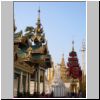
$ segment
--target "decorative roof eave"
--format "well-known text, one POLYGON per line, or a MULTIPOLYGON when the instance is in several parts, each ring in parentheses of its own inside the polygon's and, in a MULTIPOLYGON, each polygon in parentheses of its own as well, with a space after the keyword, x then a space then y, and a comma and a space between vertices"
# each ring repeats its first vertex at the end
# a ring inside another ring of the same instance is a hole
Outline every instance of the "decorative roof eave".
POLYGON ((14 33, 14 38, 22 37, 22 30, 16 33, 14 33))
POLYGON ((44 46, 37 47, 33 46, 28 48, 27 51, 27 52, 31 52, 33 54, 44 54, 48 52, 46 52, 47 50, 46 45, 42 45, 44 46))
POLYGON ((16 39, 14 40, 14 44, 18 44, 22 42, 20 41, 22 40, 16 39))
POLYGON ((39 48, 34 50, 33 49, 31 53, 33 54, 37 53, 42 54, 44 54, 45 49, 41 47, 42 48, 39 48))
POLYGON ((17 61, 18 62, 14 62, 14 68, 16 68, 29 73, 32 74, 33 72, 33 68, 27 65, 28 64, 21 63, 17 61), (23 64, 24 64, 24 65, 23 66, 23 64))
POLYGON ((70 57, 72 58, 68 58, 68 61, 78 61, 78 58, 74 58, 70 57))
POLYGON ((19 36, 15 38, 14 39, 14 44, 22 44, 26 46, 27 44, 28 46, 28 40, 27 36, 19 36))
POLYGON ((45 68, 51 68, 51 60, 47 61, 43 58, 44 59, 39 58, 41 59, 37 59, 33 58, 34 59, 30 58, 26 58, 22 60, 27 63, 31 63, 31 65, 39 64, 41 66, 45 68), (49 63, 49 66, 46 64, 49 63))

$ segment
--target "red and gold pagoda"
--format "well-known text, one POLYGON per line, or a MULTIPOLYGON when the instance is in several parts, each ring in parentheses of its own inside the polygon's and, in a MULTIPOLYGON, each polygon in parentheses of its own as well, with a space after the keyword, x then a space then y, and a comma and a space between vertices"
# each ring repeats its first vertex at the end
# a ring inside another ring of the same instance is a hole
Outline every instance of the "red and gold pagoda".
POLYGON ((69 54, 68 62, 67 65, 69 69, 69 74, 68 75, 73 78, 76 79, 77 79, 81 80, 82 76, 82 72, 80 66, 78 62, 77 54, 74 50, 74 40, 72 43, 73 45, 72 50, 69 54))
POLYGON ((70 77, 70 91, 73 95, 73 92, 75 94, 79 93, 79 92, 81 89, 81 85, 82 73, 78 60, 77 54, 74 49, 74 40, 72 43, 73 47, 72 45, 72 50, 69 54, 68 61, 67 65, 68 67, 67 77, 70 77))

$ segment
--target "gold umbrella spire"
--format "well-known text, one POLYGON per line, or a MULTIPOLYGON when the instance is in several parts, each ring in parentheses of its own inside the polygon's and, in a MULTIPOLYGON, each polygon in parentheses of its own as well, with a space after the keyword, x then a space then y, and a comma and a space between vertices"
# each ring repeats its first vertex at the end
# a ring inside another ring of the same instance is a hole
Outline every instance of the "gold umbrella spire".
POLYGON ((74 39, 72 42, 72 51, 74 51, 74 39))
POLYGON ((40 26, 41 25, 40 20, 40 11, 41 13, 40 8, 39 6, 38 13, 37 24, 37 26, 40 26))

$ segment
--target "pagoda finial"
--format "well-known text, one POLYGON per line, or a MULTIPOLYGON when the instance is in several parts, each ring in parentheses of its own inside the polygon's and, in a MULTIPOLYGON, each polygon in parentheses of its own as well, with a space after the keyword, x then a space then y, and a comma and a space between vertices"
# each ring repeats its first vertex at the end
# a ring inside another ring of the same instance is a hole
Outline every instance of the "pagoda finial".
POLYGON ((62 58, 64 58, 64 52, 62 55, 62 58))
POLYGON ((39 5, 38 14, 38 20, 40 20, 40 7, 39 5))
POLYGON ((74 51, 74 39, 72 42, 72 51, 74 51))
POLYGON ((37 24, 37 30, 41 31, 40 30, 41 26, 40 17, 40 6, 38 9, 38 16, 36 26, 37 24))
POLYGON ((65 66, 64 56, 64 52, 62 55, 61 64, 60 62, 61 66, 65 66))
POLYGON ((45 43, 45 36, 44 32, 43 27, 40 21, 40 8, 39 6, 38 12, 38 16, 36 26, 34 29, 34 33, 35 33, 33 37, 33 40, 36 45, 43 45, 41 44, 45 43))

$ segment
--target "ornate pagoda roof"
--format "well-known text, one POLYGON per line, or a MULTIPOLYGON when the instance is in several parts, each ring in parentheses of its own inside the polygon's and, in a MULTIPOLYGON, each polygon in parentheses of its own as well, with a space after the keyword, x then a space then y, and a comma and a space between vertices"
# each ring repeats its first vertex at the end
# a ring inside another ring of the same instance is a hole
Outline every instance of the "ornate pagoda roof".
POLYGON ((29 51, 31 51, 32 54, 46 54, 47 53, 47 49, 46 45, 41 45, 43 46, 37 45, 33 45, 31 46, 27 49, 27 53, 29 51))
POLYGON ((42 45, 40 44, 45 43, 45 35, 43 29, 43 27, 40 20, 40 8, 38 11, 38 16, 36 26, 34 29, 35 34, 33 34, 32 39, 33 40, 35 44, 42 45))
POLYGON ((75 51, 71 51, 69 54, 70 57, 76 57, 77 55, 75 51))
POLYGON ((51 60, 51 56, 48 51, 47 41, 45 39, 45 34, 43 33, 43 29, 40 19, 40 8, 38 11, 38 17, 36 25, 36 26, 34 29, 31 25, 31 27, 27 27, 25 31, 26 33, 23 37, 22 32, 23 31, 17 32, 19 33, 14 34, 14 42, 15 46, 17 43, 19 50, 18 48, 17 55, 20 60, 25 62, 31 65, 39 64, 43 65, 47 68, 50 68, 52 63, 51 60), (32 40, 30 41, 34 42, 35 45, 29 44, 29 40, 32 40))
POLYGON ((77 78, 81 79, 82 73, 80 66, 78 62, 77 54, 74 50, 74 40, 72 43, 73 47, 72 45, 72 50, 69 54, 68 63, 67 64, 69 68, 69 76, 70 76, 76 79, 77 78))

